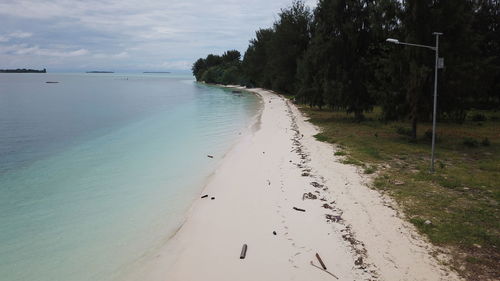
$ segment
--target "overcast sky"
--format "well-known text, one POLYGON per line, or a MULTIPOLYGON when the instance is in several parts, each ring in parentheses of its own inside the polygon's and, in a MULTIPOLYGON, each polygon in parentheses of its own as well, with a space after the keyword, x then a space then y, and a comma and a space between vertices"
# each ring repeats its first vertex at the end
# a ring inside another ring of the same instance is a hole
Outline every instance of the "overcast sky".
MULTIPOLYGON (((290 5, 292 0, 133 0, 0 0, 0 68, 46 68, 51 71, 111 70, 116 71, 148 71, 187 70, 196 59, 210 53, 221 53, 229 49, 237 49, 243 54, 257 29, 271 26, 281 9, 290 5)), ((312 7, 316 1, 308 0, 307 4, 312 7)))

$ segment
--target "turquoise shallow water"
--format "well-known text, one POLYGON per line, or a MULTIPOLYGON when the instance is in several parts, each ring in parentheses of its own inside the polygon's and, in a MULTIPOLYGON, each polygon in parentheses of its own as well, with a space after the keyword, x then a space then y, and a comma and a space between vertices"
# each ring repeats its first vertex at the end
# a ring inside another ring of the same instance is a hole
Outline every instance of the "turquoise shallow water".
POLYGON ((199 193, 207 176, 214 170, 218 161, 238 139, 240 133, 249 127, 261 105, 258 98, 249 94, 237 95, 225 90, 196 84, 190 76, 111 74, 88 75, 84 74, 1 74, 0 81, 0 280, 112 280, 137 263, 145 254, 153 252, 181 223, 183 215, 192 201, 199 193), (59 84, 46 84, 45 81, 59 81, 59 84), (207 154, 215 155, 214 159, 207 158, 207 154))

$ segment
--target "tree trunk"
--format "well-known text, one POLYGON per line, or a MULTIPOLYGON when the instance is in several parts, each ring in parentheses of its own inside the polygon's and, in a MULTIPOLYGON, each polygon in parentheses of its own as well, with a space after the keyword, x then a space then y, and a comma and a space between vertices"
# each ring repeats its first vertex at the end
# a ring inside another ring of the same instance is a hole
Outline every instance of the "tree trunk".
POLYGON ((412 117, 412 138, 415 142, 417 138, 417 127, 418 119, 416 114, 415 113, 412 117))
POLYGON ((364 120, 364 118, 363 111, 355 111, 355 118, 357 122, 360 122, 364 120))

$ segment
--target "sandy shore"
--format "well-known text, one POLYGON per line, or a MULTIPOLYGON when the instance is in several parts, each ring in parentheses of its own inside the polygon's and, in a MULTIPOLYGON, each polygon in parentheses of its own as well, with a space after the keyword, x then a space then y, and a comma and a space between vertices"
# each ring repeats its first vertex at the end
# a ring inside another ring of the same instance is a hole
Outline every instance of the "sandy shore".
POLYGON ((265 103, 257 130, 243 138, 225 157, 222 163, 204 189, 202 195, 209 195, 195 201, 182 228, 169 241, 148 267, 138 274, 137 280, 197 281, 202 280, 224 281, 245 280, 454 280, 460 280, 454 273, 444 270, 430 254, 433 248, 423 241, 411 226, 398 217, 397 212, 387 204, 387 200, 364 184, 364 180, 354 167, 339 163, 332 146, 315 140, 313 136, 317 131, 290 102, 268 91, 254 89, 262 98, 265 103), (248 244, 246 259, 240 259, 242 244, 248 244), (328 270, 322 270, 315 253, 320 255, 328 270), (306 211, 299 211, 295 207, 306 211))

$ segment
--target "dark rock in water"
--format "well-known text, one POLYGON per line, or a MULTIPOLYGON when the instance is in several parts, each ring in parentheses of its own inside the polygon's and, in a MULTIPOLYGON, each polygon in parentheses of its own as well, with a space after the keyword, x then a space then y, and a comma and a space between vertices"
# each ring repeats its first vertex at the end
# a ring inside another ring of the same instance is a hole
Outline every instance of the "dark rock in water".
POLYGON ((273 235, 277 235, 276 231, 273 231, 273 235))
POLYGON ((60 83, 56 81, 47 81, 44 83, 52 83, 50 84, 55 83, 60 83))
POLYGON ((214 200, 215 198, 216 197, 211 197, 211 200, 214 200))

